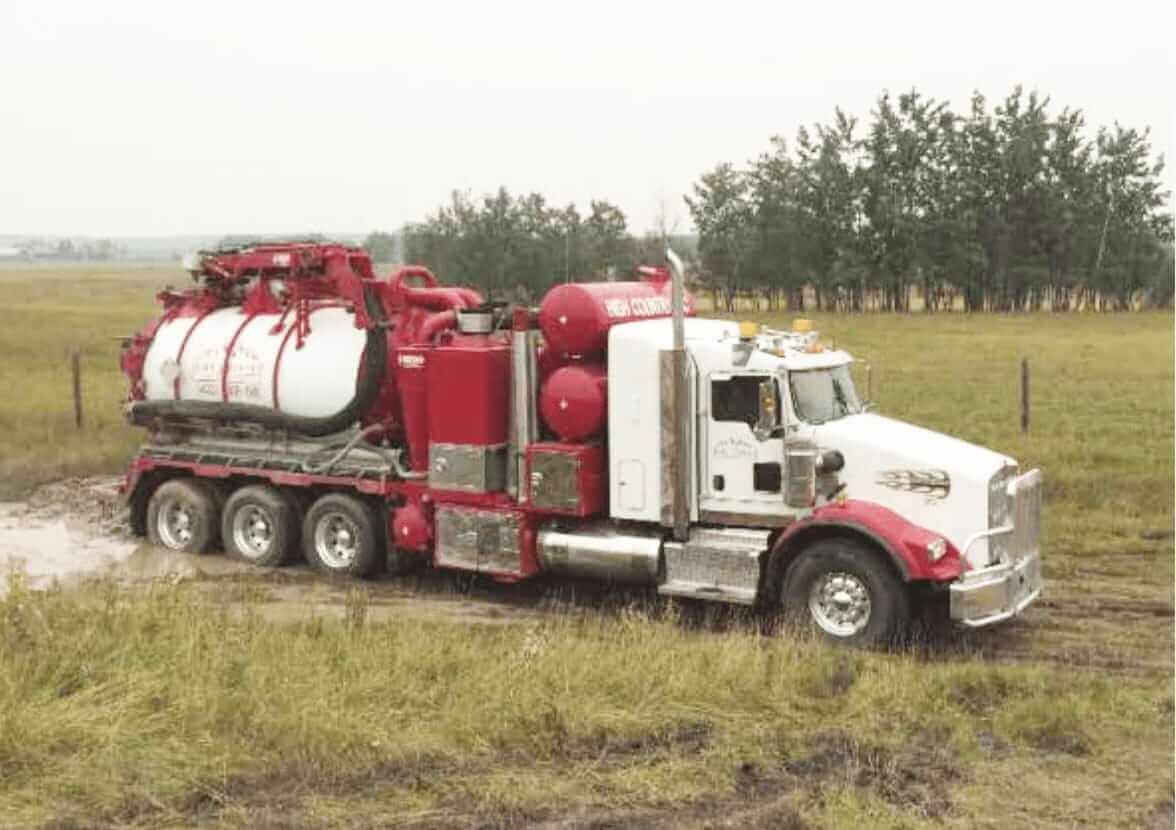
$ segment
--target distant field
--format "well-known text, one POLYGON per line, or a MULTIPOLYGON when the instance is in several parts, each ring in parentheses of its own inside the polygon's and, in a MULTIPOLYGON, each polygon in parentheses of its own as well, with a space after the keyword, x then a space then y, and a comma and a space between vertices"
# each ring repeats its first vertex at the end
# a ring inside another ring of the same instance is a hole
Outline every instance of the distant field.
POLYGON ((47 266, 0 268, 0 396, 0 499, 16 497, 33 485, 68 475, 115 470, 128 458, 138 435, 124 423, 119 404, 127 392, 118 368, 119 336, 131 335, 153 316, 155 292, 166 284, 181 285, 189 279, 179 268, 119 266, 47 266), (80 432, 74 425, 69 355, 75 349, 82 353, 84 424, 80 432))
MULTIPOLYGON (((1045 597, 1019 623, 891 654, 849 653, 762 632, 747 616, 707 615, 635 595, 607 604, 518 587, 479 586, 485 596, 553 608, 537 624, 477 625, 420 619, 373 623, 365 613, 387 583, 349 588, 347 619, 275 624, 256 612, 279 575, 133 590, 110 584, 0 599, 0 825, 285 825, 546 826, 1017 827, 1171 827, 1173 785, 1173 315, 1159 312, 1115 315, 813 315, 824 335, 871 364, 881 411, 1006 451, 1046 472, 1045 597), (1032 365, 1033 423, 1028 437, 1017 430, 1018 365, 1024 356, 1032 365)), ((0 383, 0 478, 8 498, 61 474, 118 470, 132 451, 137 434, 122 424, 116 336, 132 332, 152 314, 154 288, 187 279, 175 270, 2 270, 0 274, 0 383), (87 425, 74 431, 66 358, 72 347, 84 352, 87 425)), ((740 314, 784 326, 792 315, 740 314)))

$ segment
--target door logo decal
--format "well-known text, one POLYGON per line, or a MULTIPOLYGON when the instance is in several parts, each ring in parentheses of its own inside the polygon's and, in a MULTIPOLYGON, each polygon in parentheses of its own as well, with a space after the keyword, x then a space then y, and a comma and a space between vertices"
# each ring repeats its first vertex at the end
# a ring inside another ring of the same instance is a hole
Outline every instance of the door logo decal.
POLYGON ((715 444, 712 451, 712 455, 718 458, 731 459, 747 458, 754 455, 754 445, 749 442, 736 438, 728 438, 715 444))

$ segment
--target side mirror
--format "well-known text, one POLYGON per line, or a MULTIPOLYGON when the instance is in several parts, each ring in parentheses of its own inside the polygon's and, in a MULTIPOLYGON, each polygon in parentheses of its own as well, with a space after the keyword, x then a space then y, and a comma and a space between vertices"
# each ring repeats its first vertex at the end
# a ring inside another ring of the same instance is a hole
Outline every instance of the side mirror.
POLYGON ((758 386, 758 416, 754 431, 757 438, 762 441, 773 437, 776 430, 780 428, 780 417, 775 384, 772 379, 763 379, 758 386))

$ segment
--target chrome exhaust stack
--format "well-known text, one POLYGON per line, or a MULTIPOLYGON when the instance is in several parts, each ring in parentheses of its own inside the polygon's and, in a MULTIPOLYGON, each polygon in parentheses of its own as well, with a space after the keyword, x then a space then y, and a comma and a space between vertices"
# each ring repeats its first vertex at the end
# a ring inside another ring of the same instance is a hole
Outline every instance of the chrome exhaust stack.
POLYGON ((663 484, 663 499, 669 496, 670 516, 674 540, 685 541, 689 538, 690 424, 688 379, 684 339, 684 265, 673 249, 666 247, 666 257, 671 269, 672 347, 669 357, 669 385, 663 384, 663 395, 669 397, 669 401, 663 400, 662 412, 663 484))
POLYGON ((528 308, 515 309, 512 330, 511 375, 508 452, 507 491, 517 501, 522 502, 530 500, 526 483, 526 448, 538 440, 537 388, 538 377, 537 354, 539 333, 531 328, 531 313, 528 308))

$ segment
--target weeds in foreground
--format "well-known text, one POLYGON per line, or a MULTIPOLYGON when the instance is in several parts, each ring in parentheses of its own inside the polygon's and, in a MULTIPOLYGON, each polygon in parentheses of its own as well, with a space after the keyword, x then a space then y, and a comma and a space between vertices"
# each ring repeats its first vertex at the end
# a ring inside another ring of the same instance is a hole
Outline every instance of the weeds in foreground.
POLYGON ((253 612, 263 598, 247 591, 219 611, 197 587, 162 585, 130 592, 104 581, 83 589, 30 592, 15 573, 0 609, 0 808, 15 823, 78 818, 149 823, 202 813, 251 809, 276 796, 350 799, 362 791, 398 816, 415 809, 449 819, 536 820, 574 810, 707 809, 706 804, 785 805, 806 820, 854 813, 910 822, 939 819, 953 811, 955 794, 998 745, 1006 757, 1098 757, 1107 748, 1170 729, 1171 715, 1131 685, 1088 675, 1062 681, 1039 668, 985 665, 961 656, 934 665, 921 656, 833 651, 817 641, 762 636, 750 623, 715 633, 683 625, 673 605, 660 612, 636 608, 616 615, 562 614, 528 625, 484 627, 408 618, 385 624, 367 621, 364 589, 351 591, 343 618, 279 625, 253 612))

